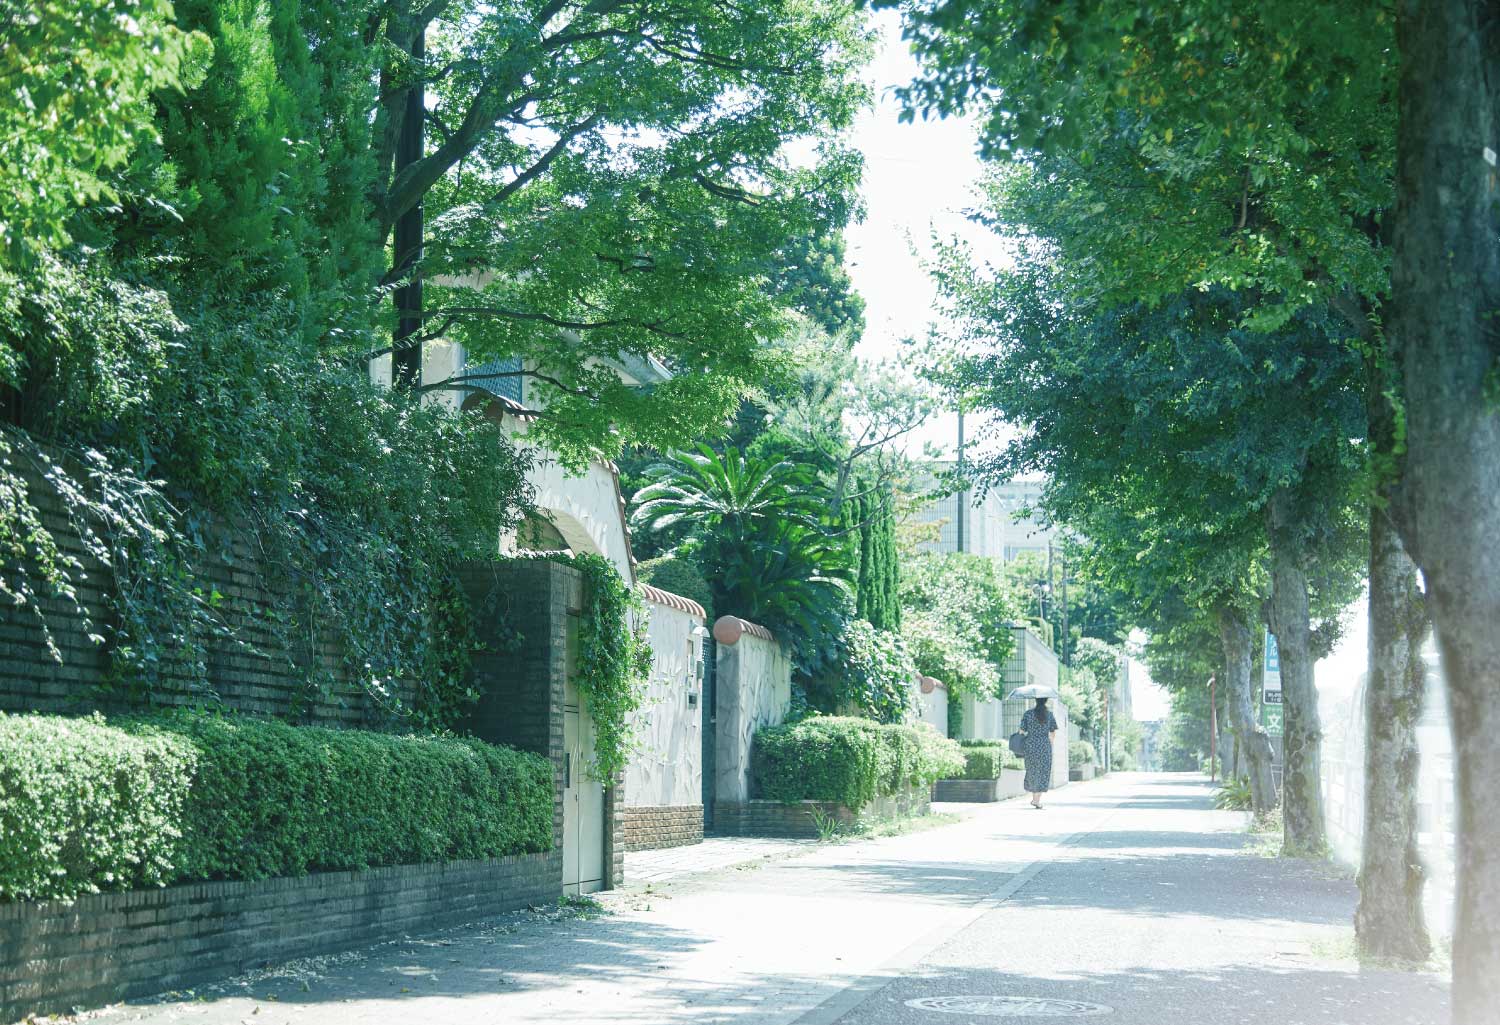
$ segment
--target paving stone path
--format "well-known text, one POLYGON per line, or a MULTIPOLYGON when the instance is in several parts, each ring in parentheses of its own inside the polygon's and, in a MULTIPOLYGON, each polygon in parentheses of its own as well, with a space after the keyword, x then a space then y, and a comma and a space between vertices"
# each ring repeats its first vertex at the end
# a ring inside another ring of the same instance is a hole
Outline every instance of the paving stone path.
POLYGON ((1193 776, 1118 776, 1062 789, 1040 813, 1019 802, 972 808, 955 824, 898 837, 840 844, 727 841, 628 858, 629 888, 601 896, 602 913, 546 912, 513 916, 434 937, 398 941, 353 954, 284 966, 179 998, 119 1006, 88 1016, 102 1021, 223 1025, 394 1023, 459 1025, 743 1023, 747 1025, 977 1025, 993 1017, 1078 1015, 1121 1025, 1272 1023, 1276 1025, 1435 1025, 1446 1020, 1446 981, 1433 975, 1362 971, 1347 956, 1354 885, 1323 866, 1260 858, 1246 851, 1241 816, 1211 810, 1207 783, 1193 776))

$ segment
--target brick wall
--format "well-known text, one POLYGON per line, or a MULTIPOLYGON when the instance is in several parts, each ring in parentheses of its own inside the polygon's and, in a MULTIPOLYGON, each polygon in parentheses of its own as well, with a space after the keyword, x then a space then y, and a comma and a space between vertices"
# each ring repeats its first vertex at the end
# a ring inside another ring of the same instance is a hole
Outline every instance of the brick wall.
POLYGON ((625 841, 625 829, 627 810, 625 798, 625 782, 623 774, 617 774, 604 794, 606 823, 605 834, 605 861, 607 868, 608 888, 617 888, 624 885, 624 858, 628 848, 625 841))
MULTIPOLYGON (((561 849, 563 833, 564 706, 568 667, 568 617, 579 615, 584 605, 583 575, 573 568, 541 560, 520 560, 511 562, 477 563, 461 567, 457 576, 475 614, 477 636, 481 638, 510 638, 507 643, 492 643, 472 657, 472 683, 482 695, 463 724, 478 737, 545 755, 554 765, 554 843, 561 849)), ((625 849, 621 838, 624 822, 624 780, 618 775, 605 792, 605 864, 611 886, 623 885, 625 849)))
MULTIPOLYGON (((342 677, 342 650, 335 637, 293 638, 275 628, 277 607, 290 591, 290 581, 257 548, 250 531, 211 530, 205 552, 192 568, 195 583, 207 594, 216 591, 223 597, 218 610, 233 631, 233 637, 203 636, 210 689, 194 678, 185 665, 164 660, 156 675, 152 698, 164 705, 198 704, 216 699, 233 710, 297 718, 327 725, 374 725, 386 716, 361 688, 342 677), (306 683, 324 670, 334 681, 328 693, 313 692, 306 683)), ((34 613, 5 601, 0 609, 0 711, 66 713, 131 710, 132 706, 125 698, 106 695, 93 685, 107 677, 110 662, 105 651, 91 639, 72 602, 46 598, 39 604, 63 661, 53 659, 34 613)), ((108 602, 114 578, 112 572, 91 555, 46 473, 14 453, 0 457, 27 482, 30 497, 61 550, 80 560, 84 571, 74 573, 78 599, 97 626, 109 623, 108 602)), ((411 695, 399 687, 397 696, 407 701, 411 695)))
POLYGON ((990 802, 1009 799, 1023 793, 1024 769, 1002 769, 999 779, 993 780, 944 780, 936 782, 933 789, 933 800, 941 802, 990 802))
POLYGON ((937 781, 933 788, 933 800, 943 802, 982 803, 994 802, 1000 799, 998 779, 977 780, 954 779, 937 781))
MULTIPOLYGON (((473 564, 460 568, 460 580, 475 606, 478 637, 494 641, 474 656, 472 683, 482 694, 467 723, 478 737, 542 754, 554 765, 553 850, 546 854, 441 865, 396 866, 357 873, 329 873, 248 883, 210 883, 87 897, 71 904, 55 902, 0 906, 0 1021, 179 988, 262 964, 364 945, 407 932, 428 931, 560 896, 563 876, 562 823, 563 699, 567 668, 567 618, 582 606, 582 577, 576 570, 550 563, 473 564)), ((616 829, 606 833, 616 886, 623 876, 623 852, 616 829)), ((606 812, 618 823, 624 810, 606 803, 606 812)))
POLYGON ((622 829, 622 844, 625 851, 644 850, 683 846, 702 842, 704 831, 703 805, 679 806, 639 806, 626 808, 622 829))
POLYGON ((252 882, 219 882, 84 897, 76 901, 0 905, 0 1021, 11 1022, 32 1014, 66 1013, 75 1006, 90 1006, 192 986, 273 962, 331 952, 385 940, 401 934, 427 932, 558 898, 562 852, 488 860, 393 867, 252 882))
POLYGON ((861 821, 911 817, 930 814, 930 792, 928 788, 909 788, 899 794, 877 798, 856 814, 838 802, 806 801, 786 803, 759 799, 737 802, 720 800, 716 803, 715 832, 728 835, 794 838, 817 838, 820 834, 819 823, 831 821, 843 827, 854 827, 861 821))

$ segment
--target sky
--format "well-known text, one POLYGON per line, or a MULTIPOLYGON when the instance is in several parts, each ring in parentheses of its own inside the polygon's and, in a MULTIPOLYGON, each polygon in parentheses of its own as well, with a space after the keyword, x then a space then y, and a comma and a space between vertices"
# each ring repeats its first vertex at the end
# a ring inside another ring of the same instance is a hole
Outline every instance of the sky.
MULTIPOLYGON (((864 360, 901 362, 905 339, 923 339, 933 318, 935 291, 921 258, 932 251, 932 237, 963 237, 983 252, 995 250, 986 233, 969 222, 962 211, 973 204, 982 166, 976 154, 976 134, 972 122, 960 118, 899 123, 900 103, 890 90, 913 80, 919 67, 901 39, 899 11, 883 11, 874 18, 881 35, 880 50, 866 74, 876 93, 876 104, 857 121, 852 140, 865 154, 864 220, 847 231, 849 270, 854 286, 865 299, 867 328, 856 352, 864 360)), ((952 449, 956 435, 956 418, 950 414, 936 417, 917 439, 952 449)))
MULTIPOLYGON (((849 270, 854 286, 865 299, 867 327, 856 353, 864 360, 902 362, 906 340, 924 338, 934 320, 935 289, 923 265, 923 257, 933 251, 933 238, 964 238, 982 258, 999 259, 998 250, 986 231, 972 224, 963 212, 974 203, 983 168, 977 156, 974 122, 958 118, 900 123, 901 104, 891 90, 914 79, 919 67, 900 37, 899 12, 885 11, 875 17, 881 36, 879 52, 866 74, 877 95, 875 105, 857 121, 852 139, 866 157, 863 190, 865 218, 847 231, 849 270)), ((1144 665, 1132 660, 1132 701, 1138 718, 1165 718, 1166 694, 1152 683, 1144 665)), ((956 440, 956 416, 948 414, 935 417, 916 439, 951 450, 956 440)))

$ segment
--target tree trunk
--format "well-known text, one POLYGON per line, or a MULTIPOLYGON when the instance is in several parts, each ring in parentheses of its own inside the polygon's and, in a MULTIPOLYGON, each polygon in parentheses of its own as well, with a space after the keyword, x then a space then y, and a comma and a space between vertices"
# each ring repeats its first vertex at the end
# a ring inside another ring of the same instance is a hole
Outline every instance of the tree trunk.
POLYGON ((1272 631, 1277 635, 1282 683, 1284 763, 1282 798, 1284 829, 1283 854, 1300 857, 1321 857, 1327 849, 1321 789, 1321 728, 1314 682, 1308 589, 1303 563, 1304 549, 1290 491, 1282 489, 1275 494, 1268 506, 1268 532, 1271 554, 1272 597, 1269 606, 1272 631))
POLYGON ((1407 457, 1403 515, 1399 522, 1407 545, 1423 572, 1446 674, 1453 730, 1457 817, 1453 1008, 1455 1022, 1470 1025, 1492 1021, 1500 1000, 1500 678, 1500 408, 1495 313, 1500 307, 1500 229, 1495 222, 1499 61, 1492 6, 1481 0, 1405 0, 1398 8, 1397 35, 1401 73, 1397 96, 1396 203, 1393 216, 1392 335, 1403 373, 1407 416, 1407 457))
POLYGON ((1247 763, 1254 815, 1261 817, 1273 811, 1278 802, 1273 773, 1273 753, 1269 736, 1255 718, 1252 696, 1252 633, 1243 612, 1225 603, 1217 607, 1216 612, 1225 664, 1225 696, 1227 709, 1236 737, 1236 763, 1242 751, 1247 763))
POLYGON ((1365 697, 1364 832, 1359 880, 1360 897, 1355 919, 1358 946, 1364 955, 1415 962, 1425 962, 1431 951, 1422 905, 1424 875, 1418 845, 1417 781, 1419 766, 1416 729, 1422 710, 1426 674, 1421 652, 1427 633, 1427 620, 1414 564, 1405 551, 1385 508, 1372 508, 1370 519, 1369 663, 1365 697))
MULTIPOLYGON (((398 276, 406 278, 408 282, 395 290, 393 297, 396 319, 392 351, 392 383, 397 388, 413 391, 421 385, 422 356, 423 294, 421 265, 425 232, 423 206, 420 201, 399 216, 395 224, 393 243, 393 264, 398 276)), ((408 89, 405 110, 396 147, 394 173, 398 177, 405 168, 423 159, 425 146, 425 83, 419 82, 408 89)), ((411 55, 419 68, 425 58, 425 27, 419 27, 411 42, 411 55)))

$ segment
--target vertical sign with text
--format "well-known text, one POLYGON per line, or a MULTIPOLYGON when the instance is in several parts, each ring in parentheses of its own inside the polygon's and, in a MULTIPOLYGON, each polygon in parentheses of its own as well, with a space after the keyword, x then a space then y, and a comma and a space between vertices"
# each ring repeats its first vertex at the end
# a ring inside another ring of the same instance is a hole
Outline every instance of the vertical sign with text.
POLYGON ((1275 635, 1266 630, 1265 637, 1262 689, 1262 722, 1268 733, 1274 736, 1281 736, 1283 717, 1281 679, 1278 647, 1275 635))

